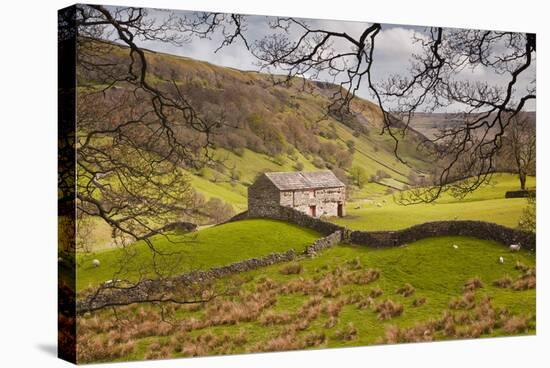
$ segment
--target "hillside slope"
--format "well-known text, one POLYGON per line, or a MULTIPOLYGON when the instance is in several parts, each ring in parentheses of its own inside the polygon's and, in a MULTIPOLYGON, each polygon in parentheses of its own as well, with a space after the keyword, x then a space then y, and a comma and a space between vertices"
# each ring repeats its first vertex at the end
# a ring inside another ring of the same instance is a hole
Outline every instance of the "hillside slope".
MULTIPOLYGON (((380 134, 383 124, 382 112, 374 103, 358 98, 353 102, 352 111, 342 122, 326 114, 330 98, 337 87, 330 84, 297 80, 290 85, 274 85, 271 76, 255 72, 237 70, 187 58, 150 51, 146 51, 148 66, 147 80, 161 87, 175 84, 197 110, 205 116, 224 115, 228 124, 219 128, 213 136, 215 162, 201 169, 184 168, 189 174, 194 188, 208 199, 216 197, 232 205, 237 212, 246 208, 246 190, 259 172, 331 169, 343 180, 348 180, 351 168, 362 168, 370 181, 361 188, 357 188, 353 195, 358 198, 377 196, 394 189, 399 189, 409 181, 408 177, 422 171, 427 167, 416 150, 416 145, 424 136, 412 130, 400 144, 400 155, 406 160, 408 165, 399 162, 393 154, 394 144, 390 137, 380 134)), ((104 87, 95 76, 83 70, 79 74, 79 91, 83 92, 91 88, 104 87)), ((115 47, 110 54, 111 60, 123 63, 127 52, 123 47, 115 47)), ((117 99, 108 98, 125 89, 119 85, 106 91, 105 104, 117 99)))

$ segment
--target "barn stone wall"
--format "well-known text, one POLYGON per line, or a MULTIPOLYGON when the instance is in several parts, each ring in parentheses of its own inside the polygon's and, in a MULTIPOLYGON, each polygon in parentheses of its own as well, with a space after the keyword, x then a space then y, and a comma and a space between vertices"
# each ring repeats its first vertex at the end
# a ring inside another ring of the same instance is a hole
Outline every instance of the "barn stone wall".
POLYGON ((286 191, 281 193, 281 200, 280 204, 287 207, 291 207, 303 213, 310 214, 310 206, 316 206, 316 217, 325 216, 338 216, 338 203, 342 204, 343 216, 345 209, 345 190, 344 186, 339 188, 328 188, 312 190, 304 190, 286 191))
POLYGON ((327 216, 338 216, 338 204, 342 203, 342 215, 345 215, 345 187, 316 189, 317 190, 291 190, 281 191, 265 176, 261 176, 248 188, 248 209, 251 217, 269 217, 277 214, 279 205, 293 208, 305 214, 310 214, 310 207, 315 206, 316 217, 327 216))
POLYGON ((280 206, 280 190, 266 177, 261 175, 248 189, 248 209, 250 217, 269 217, 274 215, 277 213, 280 206))

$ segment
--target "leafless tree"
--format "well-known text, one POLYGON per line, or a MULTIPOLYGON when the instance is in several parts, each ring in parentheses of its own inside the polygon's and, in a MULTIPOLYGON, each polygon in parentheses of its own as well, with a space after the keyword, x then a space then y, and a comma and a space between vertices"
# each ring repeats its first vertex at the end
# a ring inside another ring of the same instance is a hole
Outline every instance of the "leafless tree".
POLYGON ((514 162, 520 183, 521 190, 526 190, 526 184, 527 176, 535 172, 536 160, 536 140, 535 123, 529 120, 525 114, 518 114, 511 119, 509 128, 503 138, 508 153, 507 158, 514 162))
MULTIPOLYGON (((185 253, 161 251, 151 240, 152 235, 163 234, 166 226, 181 219, 204 216, 200 207, 203 202, 196 194, 182 168, 199 168, 213 160, 211 153, 211 137, 214 131, 227 123, 222 112, 217 116, 201 116, 173 80, 150 81, 148 52, 137 45, 140 41, 151 40, 184 46, 190 29, 183 29, 182 19, 169 12, 159 11, 163 16, 149 17, 146 9, 127 7, 121 8, 79 4, 59 14, 59 37, 60 53, 73 53, 76 57, 76 89, 62 88, 62 102, 79 106, 76 112, 76 133, 69 113, 60 125, 60 145, 59 205, 61 217, 73 217, 75 209, 80 219, 86 216, 99 217, 112 227, 114 238, 121 241, 124 254, 112 279, 121 281, 101 286, 97 291, 107 293, 114 289, 138 287, 151 277, 150 265, 140 270, 130 270, 140 275, 137 280, 126 280, 130 262, 135 253, 125 242, 142 241, 147 244, 151 255, 153 271, 157 278, 165 278, 185 262, 192 264, 185 253), (76 169, 71 166, 71 156, 76 150, 76 169)), ((186 294, 181 294, 182 301, 173 295, 163 295, 160 287, 155 295, 147 295, 139 302, 165 301, 187 303, 186 294)))
POLYGON ((535 80, 529 80, 525 91, 519 91, 518 81, 526 76, 535 59, 536 43, 535 34, 507 32, 452 29, 437 27, 418 32, 414 40, 419 46, 419 52, 411 56, 411 66, 407 73, 391 76, 386 82, 376 82, 375 50, 383 25, 376 23, 367 25, 357 37, 343 32, 312 27, 304 20, 292 18, 277 18, 271 25, 274 33, 256 43, 253 50, 264 68, 285 71, 287 81, 297 77, 317 79, 327 75, 342 86, 335 93, 328 109, 344 115, 351 110, 351 103, 362 84, 366 83, 383 113, 384 125, 382 132, 390 135, 395 143, 394 151, 397 158, 404 162, 399 151, 399 143, 406 135, 415 112, 454 108, 459 110, 463 124, 445 130, 434 138, 425 140, 417 147, 431 157, 434 168, 432 184, 424 189, 405 193, 399 202, 406 204, 435 201, 444 191, 463 197, 486 182, 495 169, 495 157, 502 147, 502 138, 514 117, 524 109, 526 102, 536 99, 535 80), (485 81, 472 81, 464 76, 464 70, 477 68, 500 77, 505 81, 500 85, 493 85, 485 81))

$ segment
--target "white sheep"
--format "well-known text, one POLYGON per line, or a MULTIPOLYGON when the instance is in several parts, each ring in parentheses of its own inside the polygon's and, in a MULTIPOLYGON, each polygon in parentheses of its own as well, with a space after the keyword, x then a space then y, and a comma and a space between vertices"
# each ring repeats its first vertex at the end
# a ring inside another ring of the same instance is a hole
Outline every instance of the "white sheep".
POLYGON ((94 267, 99 267, 100 265, 100 261, 98 259, 94 259, 93 258, 92 263, 94 267))
POLYGON ((376 206, 378 207, 382 207, 382 204, 381 203, 377 203, 376 206))
POLYGON ((454 244, 453 243, 453 248, 456 249, 460 248, 457 246, 459 245, 454 244))
POLYGON ((504 259, 501 255, 499 258, 499 263, 502 264, 504 263, 504 259))
POLYGON ((511 244, 509 247, 510 250, 513 251, 519 251, 521 248, 521 244, 511 244))

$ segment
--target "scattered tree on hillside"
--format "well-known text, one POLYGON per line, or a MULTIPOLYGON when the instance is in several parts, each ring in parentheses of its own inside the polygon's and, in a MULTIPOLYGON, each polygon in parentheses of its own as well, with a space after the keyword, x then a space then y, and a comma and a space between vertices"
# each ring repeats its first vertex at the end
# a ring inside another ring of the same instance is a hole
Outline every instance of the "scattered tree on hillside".
POLYGON ((514 163, 519 178, 521 190, 525 190, 527 176, 534 174, 536 163, 536 135, 534 122, 530 121, 526 115, 519 114, 510 119, 510 126, 503 138, 507 153, 506 158, 514 163))
POLYGON ((204 213, 207 214, 209 219, 215 224, 221 223, 229 219, 235 215, 235 211, 231 205, 218 198, 215 197, 208 200, 205 204, 203 208, 204 213))
POLYGON ((357 166, 353 166, 349 171, 350 177, 352 180, 353 184, 360 188, 363 188, 364 186, 368 181, 368 177, 366 171, 361 167, 357 166))
POLYGON ((395 142, 394 154, 401 160, 398 143, 406 136, 411 118, 416 111, 432 111, 452 107, 461 109, 463 124, 446 130, 432 139, 426 139, 420 148, 438 169, 431 186, 423 190, 409 192, 402 200, 403 204, 435 201, 445 190, 460 197, 476 189, 486 181, 495 169, 495 158, 503 145, 502 136, 509 129, 512 119, 523 110, 528 101, 536 99, 535 80, 528 80, 525 92, 518 88, 519 80, 528 78, 536 53, 535 34, 461 29, 428 28, 415 36, 421 51, 411 55, 411 66, 408 72, 390 77, 386 82, 378 83, 374 81, 377 42, 384 25, 377 23, 367 25, 357 38, 343 31, 317 28, 300 19, 280 17, 271 23, 273 33, 257 43, 251 52, 263 63, 264 70, 284 70, 289 81, 295 77, 321 78, 327 74, 340 82, 341 89, 334 92, 332 102, 328 107, 329 113, 344 115, 351 111, 351 104, 360 86, 365 82, 383 111, 385 133, 389 134, 395 142), (481 69, 490 74, 499 75, 506 80, 501 85, 492 85, 488 82, 470 81, 463 72, 464 68, 481 69), (471 180, 460 181, 468 176, 471 180), (339 43, 338 49, 332 46, 339 43))
POLYGON ((536 196, 533 194, 527 198, 528 203, 521 216, 519 222, 519 228, 526 231, 532 232, 536 232, 536 196))

